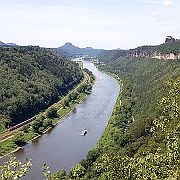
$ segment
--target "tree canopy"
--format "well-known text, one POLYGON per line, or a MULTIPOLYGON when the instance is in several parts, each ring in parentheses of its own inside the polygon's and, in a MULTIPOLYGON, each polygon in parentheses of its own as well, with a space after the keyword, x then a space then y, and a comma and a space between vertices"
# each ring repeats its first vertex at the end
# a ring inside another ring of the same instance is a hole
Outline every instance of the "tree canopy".
POLYGON ((1 131, 11 125, 21 122, 26 119, 31 117, 41 110, 46 108, 50 105, 58 100, 58 98, 64 94, 82 79, 83 75, 82 71, 76 63, 68 61, 61 55, 55 53, 50 50, 43 48, 30 46, 22 47, 14 46, 16 47, 0 47, 0 88, 0 117, 1 121, 0 130, 1 131))

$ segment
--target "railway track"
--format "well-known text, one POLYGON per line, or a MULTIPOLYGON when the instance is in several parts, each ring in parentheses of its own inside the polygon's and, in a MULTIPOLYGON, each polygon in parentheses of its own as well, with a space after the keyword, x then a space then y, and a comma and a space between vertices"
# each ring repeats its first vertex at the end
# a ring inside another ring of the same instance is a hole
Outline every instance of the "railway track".
MULTIPOLYGON (((25 125, 32 123, 36 118, 36 116, 35 116, 31 118, 26 120, 27 121, 23 121, 23 122, 16 125, 12 127, 11 127, 2 133, 0 133, 0 142, 5 141, 7 139, 13 137, 16 132, 25 125)), ((62 98, 59 102, 55 103, 49 107, 49 108, 53 107, 59 109, 62 105, 63 101, 72 93, 76 91, 82 84, 90 82, 90 78, 88 74, 87 73, 83 71, 84 75, 84 78, 80 84, 75 88, 69 92, 66 96, 62 98)), ((45 115, 46 111, 42 113, 44 114, 42 115, 45 115)))

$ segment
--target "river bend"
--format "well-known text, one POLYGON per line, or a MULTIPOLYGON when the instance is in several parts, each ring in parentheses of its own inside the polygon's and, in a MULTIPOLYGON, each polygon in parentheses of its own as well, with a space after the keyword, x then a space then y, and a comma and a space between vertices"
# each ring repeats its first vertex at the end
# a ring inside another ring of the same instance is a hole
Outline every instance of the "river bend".
POLYGON ((19 159, 23 161, 27 158, 30 158, 32 163, 32 167, 30 171, 27 176, 23 179, 31 180, 41 179, 41 167, 43 163, 47 163, 51 168, 53 172, 59 169, 64 169, 68 171, 73 167, 83 158, 87 155, 89 149, 95 146, 95 145, 100 138, 108 122, 108 120, 111 114, 120 89, 118 82, 114 79, 108 75, 99 71, 92 63, 88 62, 84 62, 84 67, 88 69, 93 72, 96 77, 96 81, 94 85, 91 93, 81 104, 77 105, 76 109, 71 113, 65 117, 63 121, 60 123, 53 129, 39 138, 35 140, 28 144, 22 149, 13 154, 15 156, 19 159), (89 130, 86 136, 81 136, 81 131, 85 129, 89 130))

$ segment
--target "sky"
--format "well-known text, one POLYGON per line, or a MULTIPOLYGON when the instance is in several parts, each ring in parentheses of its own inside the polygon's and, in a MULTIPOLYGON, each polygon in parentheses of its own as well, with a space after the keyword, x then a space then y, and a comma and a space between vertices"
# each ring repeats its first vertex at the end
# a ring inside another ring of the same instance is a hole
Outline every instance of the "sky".
POLYGON ((38 45, 44 47, 59 47, 68 42, 80 47, 89 47, 105 49, 114 49, 118 48, 123 49, 128 49, 143 45, 154 45, 164 43, 166 36, 170 35, 178 39, 180 38, 180 25, 179 21, 180 13, 180 0, 0 0, 0 41, 7 43, 13 42, 19 45, 38 45))

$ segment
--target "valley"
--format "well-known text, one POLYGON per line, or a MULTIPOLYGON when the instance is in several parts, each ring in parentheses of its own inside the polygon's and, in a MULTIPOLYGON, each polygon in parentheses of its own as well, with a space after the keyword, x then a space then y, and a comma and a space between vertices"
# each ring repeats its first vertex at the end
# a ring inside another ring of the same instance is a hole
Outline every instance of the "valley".
MULTIPOLYGON (((41 52, 52 53, 51 58, 55 59, 57 55, 64 59, 61 65, 68 64, 76 65, 79 69, 75 74, 80 76, 79 81, 73 85, 68 80, 69 86, 67 85, 68 90, 60 89, 67 92, 65 98, 61 95, 60 101, 53 104, 38 116, 32 126, 18 129, 17 132, 23 131, 23 135, 15 132, 13 143, 18 142, 21 149, 13 153, 17 160, 23 161, 26 157, 32 160, 32 167, 29 172, 23 179, 37 178, 43 179, 41 168, 44 162, 48 164, 51 169, 48 176, 53 179, 126 179, 145 179, 150 177, 153 179, 179 178, 179 128, 180 88, 179 79, 180 75, 179 48, 179 40, 174 41, 155 46, 144 46, 128 50, 109 50, 98 51, 95 57, 94 53, 87 55, 80 47, 73 52, 67 48, 63 54, 53 49, 44 50, 37 48, 41 52), (78 67, 75 62, 69 61, 72 57, 77 57, 78 67), (26 142, 33 139, 34 134, 39 137, 26 144, 26 142), (85 135, 81 135, 84 130, 87 131, 85 135), (156 57, 153 53, 159 53, 156 57)), ((11 143, 7 143, 1 135, 1 149, 6 153, 8 148, 11 149, 11 143)), ((9 122, 7 116, 4 113, 3 120, 2 133, 9 122)), ((2 101, 10 96, 3 92, 2 101)), ((8 159, 5 157, 1 160, 1 164, 8 159)), ((7 113, 5 107, 3 112, 7 113)), ((44 66, 49 69, 49 66, 44 66)))

